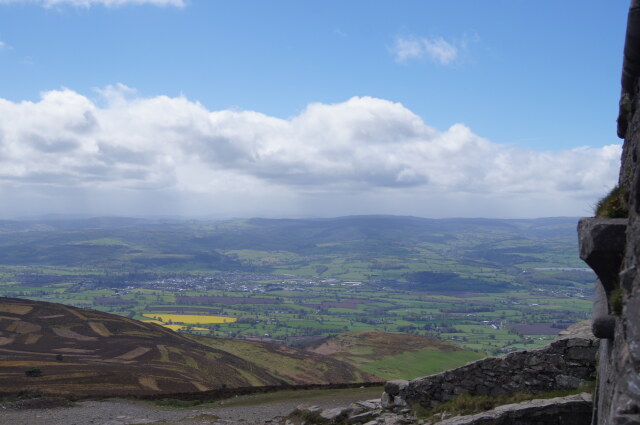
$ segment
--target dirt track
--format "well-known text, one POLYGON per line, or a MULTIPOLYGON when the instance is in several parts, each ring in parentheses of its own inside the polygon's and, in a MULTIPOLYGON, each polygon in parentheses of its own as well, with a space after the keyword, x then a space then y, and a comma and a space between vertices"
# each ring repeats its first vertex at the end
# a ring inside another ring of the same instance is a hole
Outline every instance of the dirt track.
POLYGON ((171 408, 159 407, 147 402, 122 400, 86 401, 76 403, 74 407, 62 407, 43 409, 28 409, 0 408, 0 424, 26 425, 124 425, 156 423, 165 425, 246 424, 264 424, 266 420, 280 416, 284 416, 301 404, 328 407, 345 406, 352 402, 380 397, 381 388, 372 388, 356 389, 332 391, 297 391, 246 396, 193 408, 171 408))

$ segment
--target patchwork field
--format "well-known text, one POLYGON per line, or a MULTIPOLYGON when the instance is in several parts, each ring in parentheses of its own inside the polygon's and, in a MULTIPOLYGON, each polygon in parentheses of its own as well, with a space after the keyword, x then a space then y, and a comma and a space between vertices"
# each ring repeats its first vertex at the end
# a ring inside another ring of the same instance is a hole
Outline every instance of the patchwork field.
POLYGON ((594 275, 577 256, 576 218, 550 218, 530 220, 458 219, 435 220, 413 217, 375 216, 356 216, 328 219, 282 220, 259 219, 220 221, 144 220, 120 218, 0 222, 0 296, 55 302, 100 310, 140 320, 163 319, 157 322, 178 331, 216 337, 274 341, 293 346, 304 340, 369 329, 424 336, 453 342, 470 350, 492 355, 545 344, 562 329, 591 315, 594 275), (202 316, 230 317, 238 320, 204 324, 202 316), (195 323, 168 319, 169 315, 196 315, 195 323))

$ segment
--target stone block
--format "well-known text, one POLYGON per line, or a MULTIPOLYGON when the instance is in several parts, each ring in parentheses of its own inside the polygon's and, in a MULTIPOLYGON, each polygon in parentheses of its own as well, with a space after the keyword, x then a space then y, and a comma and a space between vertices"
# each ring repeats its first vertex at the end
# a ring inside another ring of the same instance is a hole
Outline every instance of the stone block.
POLYGON ((381 399, 381 407, 385 409, 389 409, 393 407, 394 406, 393 399, 390 395, 385 392, 385 393, 382 394, 381 399))
POLYGON ((509 394, 511 391, 507 389, 497 386, 495 387, 493 387, 490 391, 490 396, 503 396, 509 394))
POLYGON ((545 364, 546 360, 544 355, 538 355, 534 354, 525 359, 525 364, 528 366, 532 366, 540 364, 545 364))
POLYGON ((587 339, 577 338, 572 338, 574 339, 567 340, 567 342, 566 346, 569 347, 591 347, 593 344, 591 340, 587 339))
POLYGON ((572 389, 580 387, 584 382, 582 379, 577 378, 573 376, 562 375, 558 375, 555 379, 556 384, 558 388, 563 389, 572 389))
POLYGON ((613 290, 617 283, 626 243, 626 231, 628 220, 624 219, 589 218, 582 218, 579 222, 578 227, 580 254, 580 258, 584 260, 594 271, 598 276, 604 287, 606 292, 609 293, 613 290))
POLYGON ((321 417, 328 420, 332 421, 344 416, 348 415, 349 411, 349 409, 342 407, 337 407, 339 408, 324 409, 320 414, 321 417))
POLYGON ((399 396, 395 396, 393 400, 394 400, 394 405, 398 407, 404 407, 408 406, 407 402, 401 397, 399 396))
POLYGON ((386 382, 384 387, 384 391, 391 396, 395 396, 401 393, 402 390, 406 388, 409 382, 410 381, 402 380, 392 380, 386 382))
POLYGON ((368 410, 356 403, 351 403, 349 406, 349 415, 351 416, 359 414, 364 412, 367 410, 368 410))
POLYGON ((347 423, 350 424, 364 423, 364 422, 368 421, 376 416, 376 412, 371 411, 367 411, 369 412, 366 412, 354 415, 350 415, 347 420, 347 423))
POLYGON ((635 266, 631 266, 620 272, 619 277, 619 281, 621 285, 627 292, 631 292, 633 287, 633 283, 637 274, 635 266))
POLYGON ((593 347, 571 347, 573 348, 568 348, 565 354, 566 359, 571 360, 580 360, 591 361, 595 362, 596 349, 593 347))
POLYGON ((616 320, 615 316, 609 315, 597 317, 593 320, 592 330, 593 334, 598 338, 605 339, 614 339, 615 333, 616 320))
POLYGON ((474 391, 475 394, 480 395, 488 395, 490 391, 491 390, 487 387, 483 385, 477 385, 474 391))
POLYGON ((626 302, 626 307, 627 315, 626 326, 628 341, 628 351, 631 358, 637 367, 640 367, 640 314, 639 316, 640 308, 640 296, 637 294, 628 298, 626 302))
POLYGON ((372 401, 366 400, 368 401, 357 401, 355 404, 362 407, 366 409, 372 410, 378 408, 380 403, 379 404, 379 400, 372 401))
MULTIPOLYGON (((560 332, 556 338, 556 340, 579 338, 590 340, 595 340, 591 331, 591 320, 584 320, 586 321, 579 322, 572 325, 568 328, 560 332)), ((603 292, 605 300, 607 295, 603 292)), ((600 283, 600 287, 602 286, 600 283)))

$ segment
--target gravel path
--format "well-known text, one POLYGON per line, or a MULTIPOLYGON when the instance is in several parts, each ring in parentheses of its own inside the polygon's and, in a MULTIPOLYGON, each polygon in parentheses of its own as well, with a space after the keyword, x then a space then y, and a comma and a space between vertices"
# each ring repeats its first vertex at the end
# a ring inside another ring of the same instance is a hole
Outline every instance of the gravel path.
POLYGON ((242 424, 247 425, 264 424, 265 420, 286 415, 302 404, 306 406, 316 405, 324 408, 346 406, 355 401, 380 397, 380 389, 353 389, 348 391, 313 393, 307 395, 304 391, 292 392, 283 396, 275 397, 271 395, 252 395, 193 408, 168 408, 156 406, 146 402, 123 400, 89 401, 78 402, 72 407, 62 407, 43 409, 24 409, 0 408, 0 425, 126 425, 154 423, 172 425, 242 424))

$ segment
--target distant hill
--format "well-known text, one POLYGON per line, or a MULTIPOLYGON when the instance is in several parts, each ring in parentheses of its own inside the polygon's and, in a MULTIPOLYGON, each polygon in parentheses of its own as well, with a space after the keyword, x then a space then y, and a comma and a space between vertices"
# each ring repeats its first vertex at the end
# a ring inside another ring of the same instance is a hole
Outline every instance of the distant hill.
POLYGON ((357 332, 344 333, 308 343, 305 349, 315 353, 333 357, 356 366, 361 369, 385 379, 409 379, 432 374, 457 367, 486 356, 484 354, 465 350, 454 344, 421 336, 408 334, 383 332, 374 330, 366 330, 357 332))
MULTIPOLYGON (((507 290, 524 278, 519 274, 523 269, 542 268, 579 268, 585 265, 578 259, 575 232, 577 218, 550 218, 513 220, 501 219, 432 219, 398 216, 349 216, 323 219, 250 219, 219 221, 129 219, 125 218, 101 218, 70 220, 0 221, 0 266, 49 266, 87 269, 87 278, 112 288, 127 281, 150 279, 149 273, 216 271, 238 271, 355 280, 379 281, 386 285, 404 284, 405 289, 423 291, 478 291, 495 292, 507 290), (111 276, 105 276, 100 270, 108 270, 111 276)), ((22 276, 17 279, 24 282, 34 276, 22 276)))
POLYGON ((376 380, 373 376, 358 370, 353 366, 315 354, 257 343, 221 341, 217 343, 202 339, 203 344, 157 325, 97 311, 50 303, 0 297, 0 393, 15 393, 23 391, 70 396, 111 396, 204 391, 216 388, 290 384, 362 382, 376 380), (287 366, 278 368, 279 363, 287 366))

